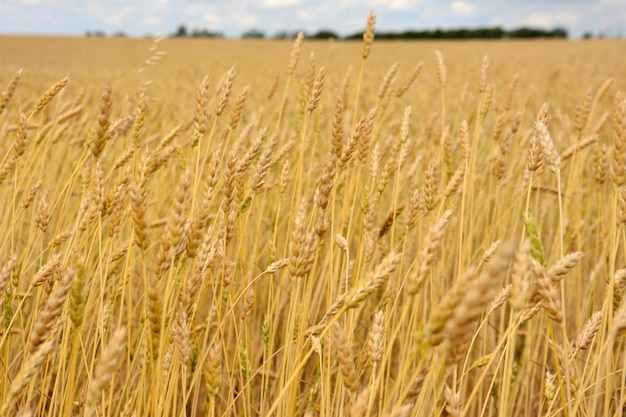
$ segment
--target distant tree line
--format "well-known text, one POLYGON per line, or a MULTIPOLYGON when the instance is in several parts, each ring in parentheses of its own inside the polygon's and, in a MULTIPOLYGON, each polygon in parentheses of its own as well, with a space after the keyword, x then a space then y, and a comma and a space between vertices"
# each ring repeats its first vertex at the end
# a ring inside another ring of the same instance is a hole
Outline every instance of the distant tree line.
MULTIPOLYGON (((456 40, 469 39, 521 39, 544 38, 568 38, 568 33, 566 29, 560 27, 550 30, 528 27, 506 30, 500 27, 486 27, 480 28, 437 29, 433 30, 410 30, 398 32, 376 32, 376 39, 381 40, 439 40, 452 39, 456 40)), ((178 38, 224 38, 224 33, 202 28, 189 29, 186 25, 180 25, 177 30, 168 36, 178 38)), ((250 29, 241 34, 242 39, 294 39, 299 31, 280 31, 269 37, 260 29, 250 29)), ((311 34, 304 33, 307 39, 330 39, 361 40, 363 35, 361 31, 347 36, 342 36, 329 29, 323 29, 311 34)), ((88 31, 85 36, 92 37, 100 37, 107 36, 101 31, 88 31)), ((125 37, 124 32, 118 32, 111 35, 115 37, 125 37)), ((584 38, 592 38, 591 34, 587 33, 584 38)))
MULTIPOLYGON (((97 30, 98 31, 87 31, 85 34, 86 37, 105 37, 107 36, 105 32, 97 30)), ((123 38, 128 36, 122 31, 118 31, 111 34, 111 37, 116 37, 123 38)))
POLYGON ((190 30, 184 25, 180 25, 176 31, 169 36, 174 37, 181 37, 204 38, 222 38, 224 37, 223 33, 209 30, 207 29, 198 29, 198 28, 190 30))
MULTIPOLYGON (((500 27, 486 27, 484 28, 467 28, 424 30, 420 31, 410 30, 399 32, 376 32, 376 38, 380 40, 451 39, 503 39, 536 38, 568 38, 568 31, 561 27, 550 30, 528 27, 523 27, 511 30, 506 30, 500 27)), ((357 40, 362 39, 362 31, 343 37, 329 29, 323 29, 312 34, 304 34, 307 39, 334 39, 357 40)), ((195 29, 191 32, 182 24, 171 36, 176 37, 198 37, 219 38, 223 37, 222 33, 195 29)), ((241 38, 248 39, 263 39, 267 37, 265 33, 258 29, 252 29, 242 33, 241 38)), ((275 39, 294 39, 299 31, 280 31, 270 38, 275 39)))
MULTIPOLYGON (((506 30, 500 27, 485 27, 483 28, 472 28, 442 29, 415 31, 411 30, 400 32, 376 32, 376 38, 380 40, 387 39, 385 40, 444 39, 518 39, 543 38, 568 38, 568 33, 566 29, 562 28, 557 28, 550 30, 528 27, 523 27, 511 30, 506 30)), ((357 33, 344 37, 344 39, 362 39, 362 33, 357 33)))

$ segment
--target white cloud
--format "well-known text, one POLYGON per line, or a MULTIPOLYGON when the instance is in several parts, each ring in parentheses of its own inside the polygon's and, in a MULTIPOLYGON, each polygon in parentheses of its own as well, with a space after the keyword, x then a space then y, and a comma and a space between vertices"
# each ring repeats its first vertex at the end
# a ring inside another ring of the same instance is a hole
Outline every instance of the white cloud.
POLYGON ((257 16, 251 14, 247 14, 243 13, 244 14, 236 14, 233 18, 235 25, 240 28, 248 28, 255 27, 259 24, 259 20, 257 16))
POLYGON ((222 24, 222 19, 216 14, 212 13, 205 13, 202 20, 210 25, 215 26, 222 24))
POLYGON ((450 3, 450 9, 453 13, 463 15, 473 15, 476 11, 476 6, 466 1, 460 0, 456 0, 450 3))
POLYGON ((131 15, 131 9, 127 6, 125 6, 113 11, 107 16, 105 16, 103 20, 108 24, 115 25, 120 25, 124 21, 125 21, 127 16, 131 15))
POLYGON ((195 16, 202 14, 203 12, 207 10, 207 8, 205 4, 197 2, 193 2, 185 5, 183 12, 188 15, 195 16))
POLYGON ((534 27, 541 27, 546 28, 551 27, 554 23, 554 19, 552 15, 548 13, 534 13, 524 19, 523 24, 534 27))
POLYGON ((522 24, 534 27, 547 28, 551 28, 558 25, 576 25, 579 21, 579 17, 577 14, 570 12, 557 12, 555 13, 533 13, 523 20, 522 24))
POLYGON ((569 12, 558 12, 556 16, 556 20, 563 23, 574 24, 579 22, 579 17, 577 14, 569 12))
POLYGON ((337 10, 344 10, 357 7, 361 4, 359 0, 337 0, 334 4, 337 8, 337 10))
POLYGON ((410 0, 392 0, 392 1, 388 3, 390 9, 395 10, 405 10, 409 9, 413 6, 412 5, 410 0))
POLYGON ((154 16, 149 16, 142 19, 141 22, 142 25, 151 27, 160 26, 165 22, 162 18, 154 16))
POLYGON ((101 12, 102 10, 102 5, 99 3, 91 1, 90 1, 86 3, 85 7, 88 13, 91 14, 97 14, 101 12))
POLYGON ((303 0, 263 0, 263 1, 262 5, 268 8, 285 8, 299 5, 302 1, 303 0))
MULTIPOLYGON (((369 0, 368 2, 352 1, 348 1, 344 2, 344 5, 355 8, 359 7, 358 8, 362 10, 370 10, 362 6, 366 4, 376 13, 384 9, 397 10, 402 10, 414 8, 416 5, 416 0, 369 0)), ((327 4, 333 4, 332 2, 327 4)), ((365 19, 367 16, 365 14, 365 19)))

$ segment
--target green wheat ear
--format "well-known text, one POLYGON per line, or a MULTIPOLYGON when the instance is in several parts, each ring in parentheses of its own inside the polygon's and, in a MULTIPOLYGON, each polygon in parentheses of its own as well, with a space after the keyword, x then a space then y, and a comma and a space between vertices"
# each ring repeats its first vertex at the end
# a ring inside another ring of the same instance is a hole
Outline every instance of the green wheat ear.
POLYGON ((268 266, 277 260, 276 250, 276 246, 272 240, 268 240, 267 246, 268 266))
POLYGON ((265 349, 265 350, 269 355, 270 344, 271 330, 269 322, 266 319, 263 323, 262 328, 262 338, 264 343, 265 349))
POLYGON ((251 372, 250 364, 249 363, 247 354, 244 346, 240 344, 239 349, 239 354, 240 368, 242 376, 244 381, 246 381, 250 378, 251 372))
POLYGON ((4 293, 4 324, 7 331, 11 326, 12 322, 13 312, 12 304, 13 298, 12 300, 13 289, 11 285, 8 285, 4 293))
POLYGON ((190 342, 191 344, 190 365, 191 371, 194 372, 198 367, 199 362, 200 358, 200 348, 198 344, 198 341, 194 338, 192 338, 190 342))
POLYGON ((544 251, 540 236, 538 232, 536 223, 534 217, 530 213, 526 213, 523 220, 526 230, 527 237, 528 237, 531 244, 531 256, 541 264, 545 266, 544 251))

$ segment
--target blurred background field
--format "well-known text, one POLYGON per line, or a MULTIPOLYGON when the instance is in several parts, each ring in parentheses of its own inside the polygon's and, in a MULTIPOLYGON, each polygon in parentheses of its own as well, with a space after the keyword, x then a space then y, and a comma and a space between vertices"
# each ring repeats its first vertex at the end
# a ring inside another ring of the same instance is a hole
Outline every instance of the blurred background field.
MULTIPOLYGON (((163 39, 157 48, 167 53, 157 65, 146 68, 146 74, 135 73, 150 55, 151 40, 131 38, 81 38, 2 36, 0 40, 3 79, 7 79, 19 68, 25 68, 23 83, 42 90, 66 74, 74 80, 68 91, 94 86, 94 94, 99 95, 97 85, 108 81, 116 84, 118 92, 133 86, 136 79, 152 80, 151 94, 168 105, 183 105, 192 98, 199 79, 207 74, 214 85, 229 67, 236 66, 242 84, 251 84, 250 97, 261 99, 270 90, 272 78, 278 75, 284 77, 284 70, 291 47, 291 41, 269 40, 201 39, 163 39), (170 95, 172 87, 181 94, 170 95)), ((510 41, 399 41, 377 42, 370 58, 371 63, 365 76, 373 83, 369 88, 376 89, 390 66, 396 61, 400 63, 399 76, 406 75, 418 63, 423 61, 425 67, 409 99, 422 105, 431 99, 437 85, 434 51, 440 49, 448 65, 450 99, 460 96, 463 87, 479 74, 482 55, 490 58, 493 78, 503 88, 517 72, 525 90, 517 99, 531 102, 533 110, 546 98, 565 106, 571 105, 590 87, 599 87, 607 78, 612 78, 617 91, 626 89, 623 73, 623 51, 626 44, 624 40, 588 40, 582 41, 560 40, 514 40, 510 41)), ((361 43, 357 41, 305 41, 302 50, 303 62, 313 50, 318 64, 326 66, 329 88, 340 84, 349 67, 358 70, 361 43)), ((325 94, 324 99, 331 103, 335 100, 332 94, 325 94)), ((301 75, 306 72, 306 65, 300 65, 298 70, 301 75)), ((365 100, 363 108, 373 104, 365 100)))

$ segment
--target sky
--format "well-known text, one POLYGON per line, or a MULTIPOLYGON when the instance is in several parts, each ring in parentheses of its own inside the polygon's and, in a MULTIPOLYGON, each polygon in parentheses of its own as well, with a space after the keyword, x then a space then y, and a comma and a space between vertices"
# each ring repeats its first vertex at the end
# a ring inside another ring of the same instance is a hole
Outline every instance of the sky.
POLYGON ((585 31, 595 35, 602 33, 608 36, 626 36, 626 0, 230 0, 226 1, 210 0, 0 0, 0 34, 84 35, 88 31, 103 31, 107 36, 121 31, 130 36, 141 36, 173 33, 182 23, 190 29, 205 29, 222 33, 227 37, 238 37, 247 30, 258 29, 271 36, 282 30, 292 31, 303 30, 311 34, 323 29, 329 29, 341 35, 351 34, 363 30, 368 13, 373 10, 377 16, 377 31, 425 30, 441 28, 500 26, 506 29, 527 26, 549 29, 565 27, 572 38, 580 38, 585 31))

